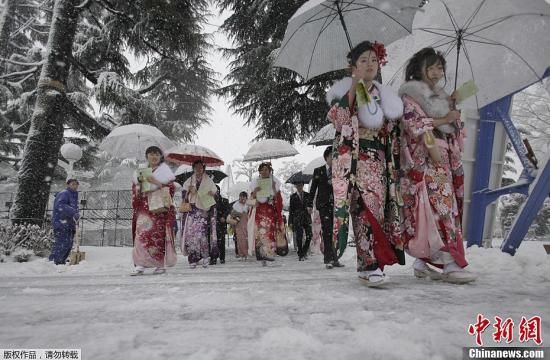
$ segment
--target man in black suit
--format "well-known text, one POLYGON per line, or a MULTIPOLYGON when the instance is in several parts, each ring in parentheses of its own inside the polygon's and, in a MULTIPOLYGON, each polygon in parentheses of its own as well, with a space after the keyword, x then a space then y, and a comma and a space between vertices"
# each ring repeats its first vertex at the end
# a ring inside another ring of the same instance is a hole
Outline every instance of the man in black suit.
POLYGON ((313 177, 310 190, 310 195, 308 205, 308 210, 311 214, 313 206, 313 200, 317 194, 315 205, 320 214, 321 221, 324 252, 324 262, 328 270, 334 267, 343 267, 344 265, 338 262, 332 240, 333 228, 333 212, 334 206, 331 165, 332 165, 332 146, 328 146, 325 150, 323 154, 326 164, 320 167, 314 169, 313 177))
POLYGON ((290 196, 289 217, 289 223, 296 235, 296 238, 298 250, 299 261, 303 261, 306 259, 312 237, 311 218, 310 214, 308 211, 307 206, 309 199, 309 194, 303 191, 304 183, 295 183, 297 191, 290 196), (303 243, 303 235, 305 231, 306 237, 305 243, 303 243))
MULTIPOLYGON (((215 196, 217 216, 216 227, 217 244, 218 246, 220 263, 225 265, 225 244, 227 231, 227 227, 226 218, 230 211, 229 201, 221 196, 220 189, 216 184, 217 192, 215 196)), ((217 262, 217 257, 211 255, 210 260, 210 265, 215 265, 217 262)))

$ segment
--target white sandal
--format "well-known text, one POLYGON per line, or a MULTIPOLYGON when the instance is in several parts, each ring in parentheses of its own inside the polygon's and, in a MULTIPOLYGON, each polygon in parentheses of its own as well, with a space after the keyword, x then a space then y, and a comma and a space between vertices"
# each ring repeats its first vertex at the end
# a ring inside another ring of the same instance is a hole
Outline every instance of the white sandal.
POLYGON ((359 276, 358 274, 359 279, 363 281, 367 287, 379 287, 383 285, 388 281, 389 277, 388 277, 378 268, 377 270, 373 271, 366 271, 360 272, 359 276))

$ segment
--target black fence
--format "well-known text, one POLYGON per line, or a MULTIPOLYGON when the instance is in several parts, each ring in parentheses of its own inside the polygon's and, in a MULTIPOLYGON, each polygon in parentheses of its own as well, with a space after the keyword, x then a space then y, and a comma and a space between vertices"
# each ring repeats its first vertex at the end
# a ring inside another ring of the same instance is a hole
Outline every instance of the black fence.
MULTIPOLYGON (((95 246, 132 246, 131 225, 132 216, 131 197, 131 190, 96 190, 92 191, 83 191, 79 192, 80 207, 80 213, 79 230, 81 234, 81 244, 95 246)), ((0 222, 5 223, 11 222, 10 213, 10 209, 13 203, 15 194, 11 192, 0 192, 0 222)), ((47 208, 44 215, 44 227, 50 226, 54 199, 57 192, 52 192, 50 195, 47 208)))

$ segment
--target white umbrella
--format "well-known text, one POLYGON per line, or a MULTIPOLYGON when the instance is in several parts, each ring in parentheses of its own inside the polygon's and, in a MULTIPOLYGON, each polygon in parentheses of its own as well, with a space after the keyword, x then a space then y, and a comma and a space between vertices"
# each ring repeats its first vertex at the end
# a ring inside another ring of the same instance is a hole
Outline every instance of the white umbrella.
POLYGON ((328 72, 347 68, 346 55, 353 46, 364 40, 376 41, 388 44, 411 33, 412 22, 420 1, 414 2, 407 0, 350 0, 312 0, 305 3, 293 16, 289 21, 282 44, 278 51, 273 65, 290 69, 298 73, 306 80, 328 72))
POLYGON ((398 87, 402 82, 403 70, 412 54, 425 47, 432 47, 444 53, 447 63, 447 89, 450 94, 457 83, 460 84, 473 79, 478 89, 476 106, 482 107, 534 83, 542 79, 543 75, 550 65, 550 5, 544 0, 434 0, 425 5, 425 13, 418 13, 415 18, 412 35, 394 43, 388 50, 390 64, 394 63, 399 66, 390 82, 398 87))
POLYGON ((305 175, 313 175, 314 169, 321 166, 326 164, 324 157, 321 156, 312 160, 311 162, 307 164, 302 172, 305 175))
POLYGON ((246 182, 238 181, 240 182, 235 182, 228 190, 228 196, 230 196, 233 198, 238 198, 239 194, 244 191, 248 193, 250 189, 250 182, 246 182))
POLYGON ((247 162, 281 158, 284 157, 295 156, 298 152, 291 144, 284 140, 278 139, 266 139, 253 144, 243 158, 243 161, 247 162))
POLYGON ((175 144, 169 139, 157 128, 149 125, 139 124, 131 124, 117 127, 111 131, 99 145, 99 149, 117 158, 141 158, 145 157, 145 150, 151 146, 156 146, 163 150, 171 147, 175 144))
POLYGON ((319 130, 314 136, 308 144, 309 145, 314 145, 318 146, 325 145, 332 145, 333 141, 335 137, 335 129, 332 123, 329 123, 319 130))
POLYGON ((190 165, 197 160, 201 160, 207 166, 219 166, 224 164, 223 160, 213 151, 203 146, 192 144, 182 144, 168 149, 165 153, 165 159, 176 164, 185 164, 190 165))

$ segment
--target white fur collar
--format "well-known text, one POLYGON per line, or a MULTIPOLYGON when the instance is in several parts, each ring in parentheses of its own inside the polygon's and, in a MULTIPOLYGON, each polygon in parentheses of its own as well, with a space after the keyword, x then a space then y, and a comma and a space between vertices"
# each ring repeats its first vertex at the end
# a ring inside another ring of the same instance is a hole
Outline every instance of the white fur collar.
POLYGON ((417 102, 426 114, 431 117, 444 117, 449 113, 450 109, 448 100, 448 96, 442 88, 437 87, 434 91, 424 81, 416 81, 412 80, 404 83, 399 90, 399 96, 407 95, 417 102))
MULTIPOLYGON (((380 104, 385 117, 391 119, 396 119, 402 116, 403 112, 403 105, 402 101, 391 88, 374 81, 373 83, 379 91, 380 95, 380 104)), ((326 94, 326 100, 329 105, 332 105, 332 102, 341 98, 349 91, 352 81, 351 77, 346 77, 334 83, 326 94)))

